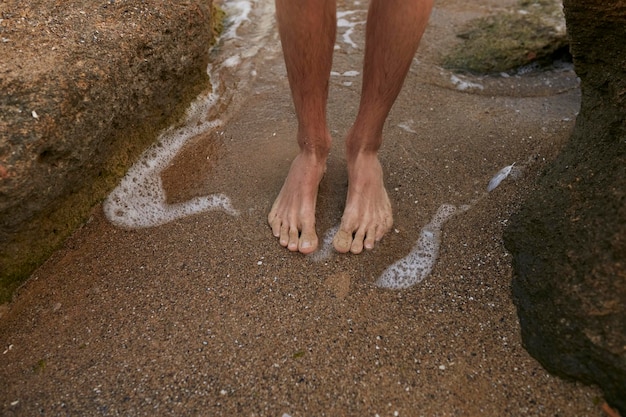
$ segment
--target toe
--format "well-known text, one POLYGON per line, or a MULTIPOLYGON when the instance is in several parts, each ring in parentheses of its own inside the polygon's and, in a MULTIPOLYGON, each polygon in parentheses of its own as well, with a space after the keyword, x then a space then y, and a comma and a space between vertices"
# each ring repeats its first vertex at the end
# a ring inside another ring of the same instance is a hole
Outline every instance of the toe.
POLYGON ((363 244, 365 236, 365 233, 363 229, 359 229, 355 234, 350 247, 350 252, 354 254, 358 254, 362 252, 363 250, 363 244))
POLYGON ((270 226, 272 233, 274 237, 279 237, 280 235, 280 231, 281 223, 279 219, 277 219, 276 215, 273 210, 268 214, 268 216, 267 221, 270 226))
POLYGON ((347 253, 350 249, 352 242, 352 234, 345 230, 340 229, 335 236, 333 240, 333 245, 336 250, 341 253, 347 253))
POLYGON ((391 230, 393 223, 393 219, 391 216, 387 216, 382 222, 371 235, 375 237, 375 241, 378 242, 382 239, 385 234, 391 230))
POLYGON ((299 251, 304 254, 308 254, 314 252, 317 248, 318 242, 316 237, 314 235, 313 237, 309 236, 301 236, 299 244, 299 251))
POLYGON ((315 226, 310 226, 306 225, 308 226, 302 228, 302 231, 300 235, 298 248, 301 253, 306 254, 313 252, 317 249, 318 244, 318 240, 315 229, 315 226))
POLYGON ((281 229, 280 222, 276 222, 272 223, 270 221, 270 224, 272 231, 273 236, 279 238, 281 234, 281 229))
POLYGON ((370 230, 366 235, 364 242, 364 247, 366 250, 370 250, 374 248, 377 237, 376 232, 376 230, 370 230))
POLYGON ((281 246, 286 247, 288 247, 287 246, 289 242, 289 227, 286 225, 282 225, 279 230, 279 242, 281 246))
POLYGON ((297 251, 298 249, 299 236, 299 232, 297 228, 290 228, 289 232, 289 236, 287 248, 291 251, 297 251))

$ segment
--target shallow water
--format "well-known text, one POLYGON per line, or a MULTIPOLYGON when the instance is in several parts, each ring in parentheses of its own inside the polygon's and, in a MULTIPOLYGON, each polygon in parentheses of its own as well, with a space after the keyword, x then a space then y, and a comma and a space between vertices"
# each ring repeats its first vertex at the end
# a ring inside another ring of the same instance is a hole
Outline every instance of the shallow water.
POLYGON ((212 61, 207 70, 212 86, 212 90, 197 97, 186 112, 185 119, 180 127, 173 127, 161 133, 156 143, 146 150, 104 202, 103 208, 108 219, 117 226, 127 228, 141 228, 158 226, 177 219, 207 211, 221 210, 231 215, 237 215, 237 210, 233 208, 229 197, 223 193, 201 196, 174 204, 168 203, 161 175, 185 144, 191 139, 224 125, 219 113, 231 100, 235 89, 225 86, 225 80, 236 79, 237 87, 242 88, 255 73, 251 63, 266 42, 273 23, 271 19, 273 2, 263 1, 226 1, 223 7, 228 16, 223 34, 212 52, 212 61), (254 19, 254 25, 249 24, 254 19))
MULTIPOLYGON (((218 210, 234 217, 250 207, 236 207, 230 198, 237 190, 225 188, 208 195, 194 195, 188 198, 170 198, 164 186, 165 173, 184 147, 195 140, 217 142, 219 129, 224 127, 233 111, 241 105, 246 95, 237 93, 248 90, 253 83, 255 88, 249 94, 256 95, 275 88, 276 75, 262 73, 263 61, 279 58, 280 48, 274 23, 274 3, 270 0, 253 0, 249 1, 225 1, 222 6, 229 16, 223 35, 211 52, 211 64, 207 69, 213 89, 199 96, 189 107, 184 122, 163 132, 154 145, 147 149, 105 201, 104 210, 109 221, 121 228, 142 228, 159 226, 178 219, 204 212, 218 210)), ((511 75, 479 76, 456 74, 442 68, 418 52, 411 69, 424 83, 447 89, 488 96, 537 97, 555 95, 578 88, 578 80, 568 67, 541 73, 511 75)), ((441 241, 441 230, 446 220, 456 212, 456 206, 444 202, 432 216, 431 221, 414 234, 419 237, 410 253, 386 268, 376 283, 381 287, 397 289, 408 288, 428 277, 436 262, 441 241)), ((366 6, 356 1, 352 3, 340 2, 337 15, 338 29, 331 83, 334 88, 345 88, 356 95, 360 82, 361 68, 354 67, 355 59, 343 59, 352 54, 363 54, 366 6)), ((326 260, 333 255, 331 242, 338 225, 327 230, 323 236, 320 250, 309 258, 315 262, 326 260)), ((192 163, 209 166, 220 164, 217 152, 208 152, 207 156, 192 163)), ((410 134, 418 134, 413 120, 397 123, 397 127, 410 134)), ((431 25, 449 25, 435 9, 431 25)), ((428 30, 420 50, 430 48, 428 30)), ((194 155, 193 149, 185 154, 188 162, 194 155)), ((280 111, 276 109, 259 109, 260 113, 280 111)), ((281 146, 273 143, 269 142, 255 146, 281 146)), ((517 164, 518 170, 523 170, 524 164, 517 164)), ((261 163, 249 160, 245 163, 261 163)))

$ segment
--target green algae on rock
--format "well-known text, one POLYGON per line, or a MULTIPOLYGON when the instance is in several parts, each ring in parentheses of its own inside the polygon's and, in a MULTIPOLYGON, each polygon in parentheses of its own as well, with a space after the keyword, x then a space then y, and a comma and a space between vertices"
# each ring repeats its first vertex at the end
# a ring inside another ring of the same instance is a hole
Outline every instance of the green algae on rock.
POLYGON ((563 14, 559 3, 552 0, 522 0, 517 10, 474 19, 461 29, 457 36, 464 40, 443 59, 443 67, 457 71, 476 73, 493 73, 506 72, 532 63, 545 64, 551 62, 554 55, 568 47, 563 14))

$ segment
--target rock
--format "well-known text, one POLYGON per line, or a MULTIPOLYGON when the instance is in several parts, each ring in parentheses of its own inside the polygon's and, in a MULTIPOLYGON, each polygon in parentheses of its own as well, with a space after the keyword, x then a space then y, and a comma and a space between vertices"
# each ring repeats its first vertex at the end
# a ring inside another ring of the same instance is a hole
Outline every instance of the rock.
POLYGON ((207 69, 209 48, 215 36, 212 1, 163 2, 151 0, 62 1, 45 0, 26 2, 7 0, 0 5, 0 48, 3 57, 0 61, 0 215, 0 302, 7 300, 12 290, 87 218, 91 209, 107 194, 142 150, 156 138, 159 131, 179 118, 187 104, 208 85, 207 69))
POLYGON ((460 27, 458 35, 463 41, 449 51, 443 60, 443 66, 452 70, 479 74, 508 72, 514 74, 537 68, 553 66, 554 61, 570 59, 567 53, 568 42, 565 29, 565 21, 560 0, 519 0, 516 6, 492 15, 471 20, 464 27, 460 27))
POLYGON ((505 234, 506 247, 513 253, 515 274, 512 289, 520 320, 525 347, 546 369, 559 375, 599 385, 610 404, 626 416, 626 42, 626 1, 608 2, 600 0, 566 0, 564 6, 576 72, 581 77, 582 100, 581 108, 571 140, 540 181, 537 190, 513 219, 505 234))

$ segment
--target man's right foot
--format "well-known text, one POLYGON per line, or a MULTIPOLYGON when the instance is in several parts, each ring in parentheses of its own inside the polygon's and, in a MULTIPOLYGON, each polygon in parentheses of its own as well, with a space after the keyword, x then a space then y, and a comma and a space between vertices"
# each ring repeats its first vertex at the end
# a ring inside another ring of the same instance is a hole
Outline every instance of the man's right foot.
POLYGON ((281 245, 292 251, 298 251, 304 254, 313 253, 318 247, 319 242, 315 228, 315 209, 319 184, 326 170, 326 158, 321 159, 313 153, 302 152, 295 157, 281 190, 273 205, 268 217, 268 222, 272 230, 273 235, 278 238, 281 245))

